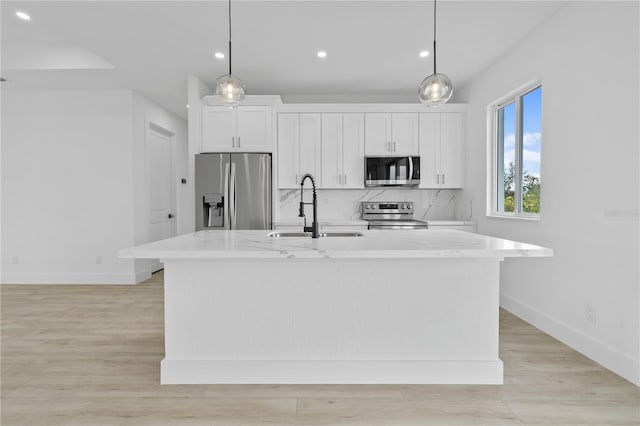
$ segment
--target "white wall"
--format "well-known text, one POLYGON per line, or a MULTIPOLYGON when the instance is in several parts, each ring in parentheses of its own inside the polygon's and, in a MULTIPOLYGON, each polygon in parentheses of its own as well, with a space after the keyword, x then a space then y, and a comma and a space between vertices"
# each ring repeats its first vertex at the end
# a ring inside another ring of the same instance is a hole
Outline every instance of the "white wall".
MULTIPOLYGON (((149 276, 147 263, 116 258, 118 250, 148 241, 149 192, 145 163, 145 129, 150 121, 174 134, 177 206, 186 206, 187 190, 177 182, 187 174, 187 135, 186 122, 130 90, 4 90, 2 101, 2 283, 33 283, 134 284, 149 276)), ((176 212, 176 233, 188 232, 192 215, 178 208, 176 212)))
MULTIPOLYGON (((134 234, 134 245, 150 242, 150 195, 146 157, 146 142, 147 130, 150 123, 160 127, 173 135, 172 140, 172 154, 174 166, 174 201, 175 209, 173 213, 175 217, 173 231, 174 235, 180 235, 192 231, 191 224, 193 215, 188 207, 191 205, 187 185, 179 183, 181 178, 188 179, 187 160, 188 151, 187 134, 187 125, 185 120, 171 113, 137 93, 132 92, 132 129, 133 151, 131 167, 133 172, 134 234)), ((148 278, 151 272, 149 268, 150 262, 145 260, 135 260, 136 283, 148 278)))
POLYGON ((133 245, 133 205, 131 133, 131 92, 120 90, 98 91, 47 91, 3 90, 2 103, 2 283, 124 283, 132 280, 133 261, 117 259, 116 250, 133 245))
POLYGON ((552 259, 506 260, 502 268, 501 291, 502 306, 636 384, 640 384, 639 199, 639 4, 635 2, 570 2, 566 6, 492 66, 477 77, 460 95, 461 101, 469 103, 468 123, 467 182, 456 209, 460 218, 477 220, 480 233, 543 245, 555 249, 552 259), (502 96, 531 80, 542 80, 543 92, 541 221, 486 218, 486 106, 502 96), (596 309, 596 323, 589 322, 584 316, 587 303, 596 309))

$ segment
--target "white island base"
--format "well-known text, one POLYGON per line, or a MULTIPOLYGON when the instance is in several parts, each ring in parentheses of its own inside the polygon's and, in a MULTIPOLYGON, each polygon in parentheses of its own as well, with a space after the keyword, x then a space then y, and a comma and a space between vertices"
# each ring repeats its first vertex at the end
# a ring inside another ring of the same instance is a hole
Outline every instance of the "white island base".
POLYGON ((265 231, 203 231, 120 251, 120 256, 127 258, 160 258, 165 264, 165 356, 161 366, 161 382, 165 384, 300 383, 319 384, 502 384, 504 367, 498 353, 499 311, 499 265, 506 257, 548 257, 553 253, 547 248, 454 230, 402 231, 363 231, 364 236, 349 238, 273 238, 265 231))
POLYGON ((166 351, 161 370, 161 382, 166 384, 227 383, 446 383, 502 384, 503 366, 498 354, 499 259, 448 259, 337 259, 165 260, 165 341, 166 351))

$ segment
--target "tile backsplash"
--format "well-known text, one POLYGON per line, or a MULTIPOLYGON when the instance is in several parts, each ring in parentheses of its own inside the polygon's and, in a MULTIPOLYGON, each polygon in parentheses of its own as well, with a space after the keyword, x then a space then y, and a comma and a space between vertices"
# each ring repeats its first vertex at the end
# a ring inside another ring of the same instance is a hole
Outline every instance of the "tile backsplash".
MULTIPOLYGON (((454 190, 399 189, 394 189, 374 188, 376 189, 330 190, 318 190, 318 212, 319 220, 360 220, 361 216, 360 208, 362 201, 412 201, 414 205, 414 218, 426 220, 447 220, 455 217, 455 198, 458 191, 454 190)), ((275 221, 284 221, 297 219, 300 196, 300 190, 279 190, 276 202, 275 221)), ((304 202, 311 202, 313 192, 309 189, 304 189, 304 202)), ((311 212, 311 206, 307 206, 305 212, 310 218, 311 212)))

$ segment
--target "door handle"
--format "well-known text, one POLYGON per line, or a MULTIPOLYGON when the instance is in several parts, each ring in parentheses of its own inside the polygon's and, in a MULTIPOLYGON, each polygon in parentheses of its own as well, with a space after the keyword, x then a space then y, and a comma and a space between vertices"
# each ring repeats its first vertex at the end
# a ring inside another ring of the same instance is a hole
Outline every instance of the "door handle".
POLYGON ((230 229, 230 194, 229 189, 230 167, 230 163, 225 163, 225 174, 224 183, 223 206, 223 213, 224 229, 230 229))
POLYGON ((175 216, 173 214, 169 213, 168 216, 169 219, 171 219, 175 216))
POLYGON ((231 166, 231 178, 230 189, 231 203, 230 205, 232 214, 231 215, 231 224, 230 229, 236 229, 236 218, 237 220, 236 211, 236 163, 232 161, 231 166))

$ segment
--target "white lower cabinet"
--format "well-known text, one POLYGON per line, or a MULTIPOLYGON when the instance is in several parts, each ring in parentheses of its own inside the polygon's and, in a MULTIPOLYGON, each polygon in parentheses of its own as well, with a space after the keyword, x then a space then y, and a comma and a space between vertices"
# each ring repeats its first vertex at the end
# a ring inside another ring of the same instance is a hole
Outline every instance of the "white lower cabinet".
POLYGON ((321 179, 321 113, 279 113, 278 121, 278 189, 290 189, 299 188, 301 178, 306 173, 312 174, 316 180, 316 185, 320 185, 321 179))
POLYGON ((465 132, 465 113, 421 113, 419 119, 419 131, 421 166, 421 179, 420 188, 437 189, 451 188, 463 188, 463 180, 464 160, 463 151, 465 132))
POLYGON ((325 189, 342 188, 364 188, 364 113, 322 113, 321 147, 322 155, 321 165, 322 169, 322 182, 321 187, 325 189))

